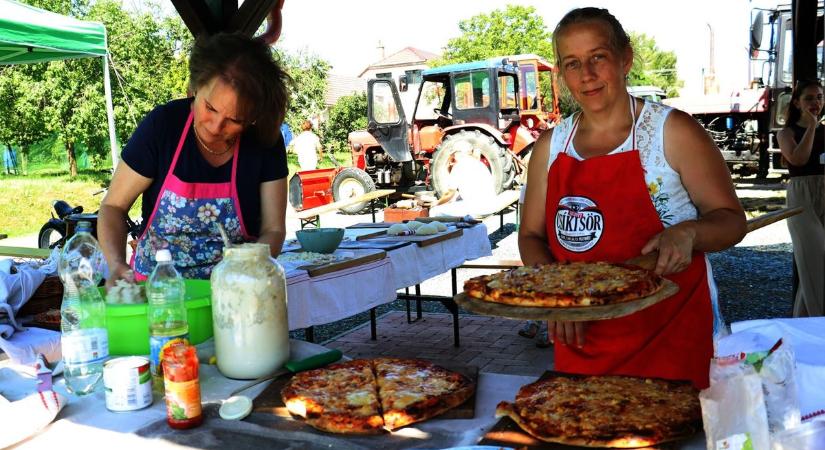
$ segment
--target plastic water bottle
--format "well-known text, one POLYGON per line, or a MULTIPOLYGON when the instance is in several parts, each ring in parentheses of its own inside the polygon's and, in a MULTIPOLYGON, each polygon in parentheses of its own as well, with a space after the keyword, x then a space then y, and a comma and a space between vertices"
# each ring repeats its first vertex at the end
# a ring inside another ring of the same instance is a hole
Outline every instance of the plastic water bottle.
POLYGON ((157 264, 147 281, 146 288, 148 303, 148 316, 150 339, 150 369, 153 379, 153 390, 161 395, 164 391, 164 385, 161 358, 163 349, 178 342, 189 343, 187 315, 185 304, 185 286, 184 281, 172 262, 170 251, 166 249, 157 250, 155 257, 157 264))
POLYGON ((93 392, 102 378, 104 361, 109 357, 108 336, 106 325, 106 306, 98 287, 103 275, 105 260, 97 241, 91 234, 91 222, 81 221, 77 225, 76 233, 65 245, 61 252, 58 264, 58 271, 65 288, 61 308, 61 339, 64 373, 67 389, 74 394, 81 395, 93 392))

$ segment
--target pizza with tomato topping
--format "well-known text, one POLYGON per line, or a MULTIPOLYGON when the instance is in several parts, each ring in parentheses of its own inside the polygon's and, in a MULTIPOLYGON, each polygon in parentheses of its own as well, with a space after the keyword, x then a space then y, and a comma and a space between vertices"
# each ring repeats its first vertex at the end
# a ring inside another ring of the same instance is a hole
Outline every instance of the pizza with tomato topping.
POLYGON ((490 302, 519 306, 542 307, 572 307, 614 304, 651 296, 663 288, 664 280, 652 271, 636 266, 619 263, 597 262, 561 262, 549 264, 519 267, 493 274, 480 276, 467 280, 464 284, 464 293, 471 297, 490 302))
POLYGON ((497 405, 496 415, 510 417, 527 433, 543 441, 577 446, 627 448, 644 447, 681 439, 702 429, 701 409, 697 390, 688 382, 621 376, 553 376, 524 386, 518 391, 514 403, 502 402, 497 405))
POLYGON ((426 361, 410 359, 380 358, 372 360, 354 360, 296 374, 281 391, 282 400, 291 414, 304 418, 307 424, 323 431, 350 434, 373 434, 392 430, 437 416, 467 401, 474 393, 475 385, 469 378, 426 361))

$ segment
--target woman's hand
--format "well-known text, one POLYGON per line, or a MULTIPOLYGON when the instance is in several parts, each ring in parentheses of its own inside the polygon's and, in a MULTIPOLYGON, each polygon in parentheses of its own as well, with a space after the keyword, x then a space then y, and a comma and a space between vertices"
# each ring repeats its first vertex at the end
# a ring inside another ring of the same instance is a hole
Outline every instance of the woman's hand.
POLYGON ((585 340, 585 330, 588 322, 548 321, 548 335, 551 343, 554 343, 558 339, 561 344, 566 345, 574 345, 580 348, 584 346, 585 340))
POLYGON ((130 283, 136 283, 135 275, 131 267, 124 263, 117 263, 114 267, 110 267, 109 276, 106 280, 105 286, 107 291, 113 287, 114 287, 117 280, 124 280, 130 283))
POLYGON ((690 265, 696 236, 696 232, 692 225, 692 221, 686 221, 668 228, 659 233, 650 239, 641 250, 641 254, 645 255, 657 249, 659 254, 654 271, 660 275, 666 275, 683 271, 690 265))

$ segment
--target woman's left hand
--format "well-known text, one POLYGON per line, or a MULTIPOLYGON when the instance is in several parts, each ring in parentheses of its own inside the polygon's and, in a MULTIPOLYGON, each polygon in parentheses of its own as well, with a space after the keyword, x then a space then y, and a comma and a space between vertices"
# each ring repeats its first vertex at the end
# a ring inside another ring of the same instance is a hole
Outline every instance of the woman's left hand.
POLYGON ((645 255, 657 249, 659 254, 654 271, 660 275, 666 275, 683 271, 689 266, 692 260, 692 256, 695 238, 695 229, 691 226, 690 222, 684 222, 668 228, 659 233, 649 240, 642 249, 641 253, 645 255))

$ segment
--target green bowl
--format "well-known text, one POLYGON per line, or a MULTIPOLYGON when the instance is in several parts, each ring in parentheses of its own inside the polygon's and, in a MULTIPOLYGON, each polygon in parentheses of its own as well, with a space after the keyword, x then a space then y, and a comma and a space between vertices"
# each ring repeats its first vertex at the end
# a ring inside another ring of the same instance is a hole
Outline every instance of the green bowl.
POLYGON ((345 229, 341 228, 314 228, 296 231, 296 237, 300 243, 303 250, 318 253, 331 253, 335 251, 343 238, 345 229))
MULTIPOLYGON (((149 328, 147 316, 147 304, 143 304, 113 305, 107 304, 106 311, 106 323, 108 332, 109 352, 112 356, 149 355, 149 328)), ((189 339, 192 344, 199 344, 213 336, 213 326, 211 306, 211 288, 209 280, 185 280, 186 291, 185 299, 189 329, 189 339)))

